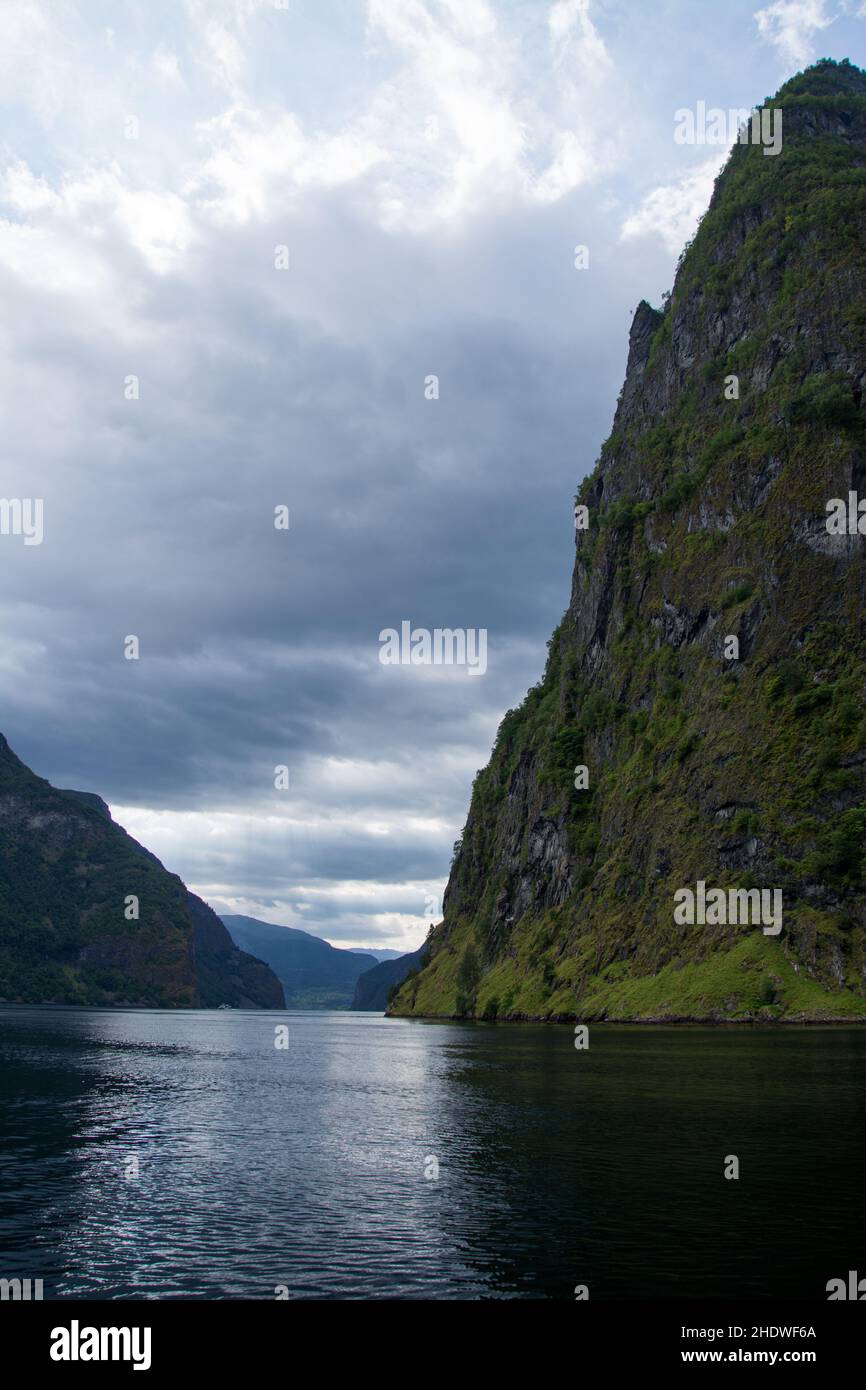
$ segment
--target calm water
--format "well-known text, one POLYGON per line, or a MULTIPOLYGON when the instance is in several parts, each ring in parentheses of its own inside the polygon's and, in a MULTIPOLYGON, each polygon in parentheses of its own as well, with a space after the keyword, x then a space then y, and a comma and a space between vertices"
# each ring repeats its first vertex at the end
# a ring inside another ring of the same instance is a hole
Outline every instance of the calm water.
POLYGON ((575 1283, 589 1284, 591 1298, 825 1296, 826 1280, 866 1266, 866 1031, 833 1029, 781 1031, 594 1027, 589 1051, 578 1053, 568 1027, 457 1025, 386 1020, 374 1015, 62 1011, 0 1010, 0 1277, 43 1277, 46 1297, 273 1298, 276 1285, 287 1285, 292 1297, 572 1297, 575 1283), (289 1051, 274 1049, 274 1026, 289 1023, 289 1051), (740 1157, 740 1181, 722 1178, 727 1154, 740 1157))

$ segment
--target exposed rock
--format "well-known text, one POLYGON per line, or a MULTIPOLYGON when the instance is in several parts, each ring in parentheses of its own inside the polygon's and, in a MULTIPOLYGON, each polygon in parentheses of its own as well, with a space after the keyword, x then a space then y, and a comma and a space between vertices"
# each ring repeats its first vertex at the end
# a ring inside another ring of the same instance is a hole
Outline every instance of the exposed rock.
POLYGON ((489 765, 479 776, 425 970, 395 998, 393 1012, 504 1017, 795 1019, 866 1016, 866 765, 864 759, 866 537, 829 534, 826 502, 866 488, 866 251, 863 228, 866 157, 866 74, 848 64, 821 63, 787 83, 773 103, 784 108, 784 149, 770 159, 758 147, 735 145, 662 313, 641 302, 632 321, 626 375, 609 440, 577 499, 589 509, 590 529, 578 533, 569 607, 552 640, 544 680, 503 720, 489 765), (709 886, 780 889, 784 905, 782 933, 772 938, 756 922, 684 925, 673 920, 673 893, 701 880, 709 886), (577 765, 589 767, 589 791, 574 789, 577 765))

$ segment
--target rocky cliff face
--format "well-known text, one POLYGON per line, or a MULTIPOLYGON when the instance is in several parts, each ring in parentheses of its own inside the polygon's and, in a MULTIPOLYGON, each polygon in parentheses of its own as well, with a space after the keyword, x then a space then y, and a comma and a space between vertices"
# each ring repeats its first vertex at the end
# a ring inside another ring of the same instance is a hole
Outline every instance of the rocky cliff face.
POLYGON ((107 805, 93 794, 56 790, 21 763, 0 734, 0 1001, 104 1005, 283 1007, 283 989, 267 965, 237 949, 214 912, 111 819, 107 805), (126 917, 137 899, 138 917, 126 917))
POLYGON ((866 1016, 866 652, 864 648, 865 536, 828 531, 828 501, 866 493, 866 74, 848 64, 821 63, 789 82, 769 104, 783 111, 783 151, 768 157, 758 145, 735 145, 696 236, 682 258, 663 313, 641 303, 632 323, 626 379, 600 461, 577 495, 577 547, 570 604, 551 641, 545 677, 502 722, 489 766, 479 773, 426 968, 400 990, 392 1013, 557 1018, 808 1018, 866 1016), (675 894, 702 881, 710 888, 781 890, 784 922, 777 936, 753 921, 677 921, 675 894))

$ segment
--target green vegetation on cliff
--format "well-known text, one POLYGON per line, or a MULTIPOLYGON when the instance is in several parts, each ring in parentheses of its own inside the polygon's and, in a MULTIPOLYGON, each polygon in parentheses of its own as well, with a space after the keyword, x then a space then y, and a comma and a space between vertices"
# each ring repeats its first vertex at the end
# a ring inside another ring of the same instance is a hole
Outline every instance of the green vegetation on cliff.
POLYGON ((110 818, 107 807, 95 795, 57 790, 26 768, 0 734, 0 1002, 92 1005, 283 1007, 283 989, 267 965, 237 949, 216 915, 110 818), (137 898, 138 918, 127 918, 127 904, 137 898))
POLYGON ((550 642, 545 677, 502 722, 490 762, 478 776, 426 968, 403 986, 390 1007, 396 1014, 555 1018, 866 1018, 866 649, 866 538, 828 532, 827 502, 866 489, 866 73, 828 60, 791 80, 770 103, 783 111, 783 149, 771 158, 758 146, 735 145, 693 242, 684 253, 664 312, 640 304, 633 322, 626 378, 610 436, 576 500, 589 509, 589 530, 579 531, 570 606, 550 642), (759 925, 677 925, 673 893, 700 880, 715 887, 782 889, 785 919, 780 937, 764 935, 759 925), (575 790, 575 767, 588 767, 589 788, 575 790))

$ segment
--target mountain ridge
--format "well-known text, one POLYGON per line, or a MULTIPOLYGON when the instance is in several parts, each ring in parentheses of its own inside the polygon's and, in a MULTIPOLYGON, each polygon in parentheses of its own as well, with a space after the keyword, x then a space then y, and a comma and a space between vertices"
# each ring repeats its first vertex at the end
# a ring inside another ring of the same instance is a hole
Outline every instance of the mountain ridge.
POLYGON ((266 964, 237 949, 217 916, 151 853, 114 822, 104 801, 97 794, 57 789, 27 768, 0 734, 0 1001, 16 1003, 51 1003, 127 1007, 201 1007, 284 1008, 283 988, 266 964))
POLYGON ((415 951, 380 962, 360 975, 356 984, 351 1006, 354 1011, 385 1011, 393 994, 411 972, 420 970, 425 953, 425 943, 415 951))
POLYGON ((626 374, 609 437, 575 500, 578 528, 570 604, 551 640, 544 678, 501 723, 490 762, 477 776, 426 969, 402 987, 388 1011, 396 1015, 559 1019, 844 1020, 866 1018, 866 726, 862 715, 865 563, 863 536, 829 532, 828 501, 866 490, 866 73, 826 59, 788 82, 768 104, 783 111, 783 149, 771 159, 757 146, 735 144, 661 311, 641 301, 632 320, 626 374), (778 939, 750 922, 676 922, 675 895, 702 882, 726 890, 779 889, 786 911, 778 939))
POLYGON ((334 947, 326 941, 305 931, 238 914, 224 914, 221 919, 237 946, 259 956, 267 962, 282 983, 288 1008, 350 1008, 356 983, 361 974, 376 965, 375 958, 353 950, 334 947))

